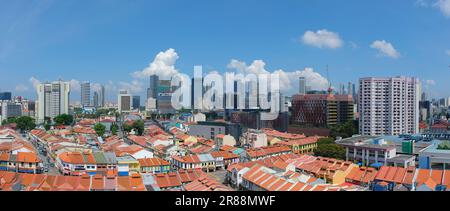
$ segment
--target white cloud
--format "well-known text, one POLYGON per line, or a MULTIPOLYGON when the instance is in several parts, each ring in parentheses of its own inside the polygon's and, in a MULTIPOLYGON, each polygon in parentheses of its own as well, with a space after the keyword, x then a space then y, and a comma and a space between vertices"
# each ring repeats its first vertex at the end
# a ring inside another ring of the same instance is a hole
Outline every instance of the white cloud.
POLYGON ((131 83, 127 82, 119 82, 119 85, 120 89, 127 90, 131 92, 133 94, 138 94, 144 90, 143 86, 144 86, 142 82, 137 80, 133 80, 131 83))
POLYGON ((79 92, 81 89, 81 83, 77 80, 73 79, 69 81, 70 85, 70 88, 71 92, 79 92))
POLYGON ((328 87, 328 80, 318 73, 311 68, 306 68, 302 70, 297 70, 289 72, 280 69, 272 72, 265 69, 265 62, 261 60, 254 60, 249 66, 244 62, 237 60, 233 59, 228 65, 228 69, 234 69, 244 74, 248 74, 252 73, 257 75, 260 74, 265 74, 272 73, 279 74, 280 80, 280 87, 281 91, 285 94, 294 94, 298 92, 299 85, 298 81, 300 77, 305 77, 308 86, 315 90, 326 90, 328 87))
POLYGON ((446 53, 449 57, 450 55, 450 50, 447 50, 446 53))
POLYGON ((174 75, 178 73, 178 71, 175 67, 175 64, 179 57, 175 50, 171 48, 163 52, 158 53, 152 62, 143 70, 132 73, 133 77, 140 79, 146 79, 150 76, 155 74, 159 76, 164 79, 169 79, 174 75))
MULTIPOLYGON (((72 80, 68 81, 70 85, 71 92, 80 92, 81 88, 81 84, 78 80, 74 79, 70 79, 72 80)), ((34 88, 38 87, 36 86, 42 82, 36 78, 34 76, 30 78, 29 81, 33 86, 34 88)))
POLYGON ((440 9, 440 10, 445 16, 450 18, 450 0, 439 0, 433 5, 436 7, 440 9))
POLYGON ((39 85, 41 82, 33 76, 33 78, 32 76, 29 80, 30 82, 33 86, 34 88, 38 87, 36 86, 39 85))
POLYGON ((429 0, 416 0, 415 5, 417 5, 423 7, 428 7, 429 5, 429 0))
POLYGON ((20 84, 16 86, 15 89, 16 92, 25 92, 29 90, 30 89, 26 86, 22 84, 20 84))
POLYGON ((377 40, 373 42, 370 47, 379 51, 379 55, 383 56, 387 56, 395 59, 400 57, 400 53, 396 50, 392 44, 384 40, 377 40))
POLYGON ((101 87, 102 85, 98 83, 93 83, 91 84, 92 90, 93 91, 100 91, 101 89, 101 87))
POLYGON ((323 30, 318 30, 317 32, 309 31, 305 32, 305 33, 302 38, 302 42, 307 45, 313 46, 319 48, 327 48, 334 49, 342 47, 343 43, 342 39, 340 37, 337 33, 329 31, 325 29, 321 29, 323 30))
POLYGON ((425 81, 426 85, 428 85, 432 86, 436 85, 436 82, 433 80, 427 80, 425 81))

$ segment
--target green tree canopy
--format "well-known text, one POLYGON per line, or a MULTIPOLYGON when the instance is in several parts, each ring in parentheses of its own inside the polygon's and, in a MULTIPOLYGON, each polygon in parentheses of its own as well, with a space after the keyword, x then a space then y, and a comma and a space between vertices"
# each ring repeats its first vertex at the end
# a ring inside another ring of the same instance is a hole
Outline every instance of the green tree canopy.
POLYGON ((345 148, 337 144, 321 144, 323 145, 318 145, 318 147, 315 151, 315 155, 324 157, 333 158, 344 160, 345 158, 345 148))
POLYGON ((330 134, 331 137, 339 137, 346 138, 351 137, 356 134, 358 134, 358 122, 356 121, 350 121, 345 123, 332 126, 329 128, 331 129, 330 134))
POLYGON ((44 128, 46 131, 50 130, 51 126, 51 124, 47 123, 45 123, 44 126, 44 128))
POLYGON ((119 128, 117 124, 113 123, 110 128, 110 129, 112 133, 112 135, 117 135, 118 130, 119 128))
POLYGON ((130 132, 132 131, 133 127, 131 125, 125 124, 123 126, 123 130, 129 133, 130 132))
POLYGON ((144 121, 140 120, 136 121, 135 121, 132 126, 135 130, 140 137, 143 134, 144 130, 144 121))
POLYGON ((71 125, 73 122, 73 116, 71 115, 66 114, 63 114, 56 116, 54 119, 55 124, 58 125, 71 125))
POLYGON ((106 128, 103 124, 99 123, 97 123, 96 125, 95 123, 94 129, 96 132, 98 136, 103 136, 105 134, 106 128))
POLYGON ((34 129, 36 127, 35 120, 32 118, 28 116, 22 116, 16 119, 17 129, 19 129, 23 132, 24 131, 28 131, 34 129))
POLYGON ((17 122, 17 118, 13 117, 11 117, 2 121, 2 125, 10 124, 15 123, 17 122))

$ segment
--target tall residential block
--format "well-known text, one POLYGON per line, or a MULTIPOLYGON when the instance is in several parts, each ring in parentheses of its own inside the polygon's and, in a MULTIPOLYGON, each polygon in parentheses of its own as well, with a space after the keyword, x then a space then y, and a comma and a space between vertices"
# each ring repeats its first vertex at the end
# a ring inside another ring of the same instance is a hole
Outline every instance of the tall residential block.
POLYGON ((419 79, 411 77, 402 77, 377 78, 373 77, 363 78, 359 79, 359 102, 358 106, 360 114, 360 135, 366 135, 376 136, 385 135, 415 134, 419 132, 419 111, 420 87, 420 83, 419 79))
POLYGON ((38 123, 43 123, 46 117, 53 118, 61 114, 69 114, 69 105, 70 83, 68 82, 60 81, 56 81, 51 83, 42 83, 37 85, 36 89, 37 93, 36 108, 36 118, 38 123))

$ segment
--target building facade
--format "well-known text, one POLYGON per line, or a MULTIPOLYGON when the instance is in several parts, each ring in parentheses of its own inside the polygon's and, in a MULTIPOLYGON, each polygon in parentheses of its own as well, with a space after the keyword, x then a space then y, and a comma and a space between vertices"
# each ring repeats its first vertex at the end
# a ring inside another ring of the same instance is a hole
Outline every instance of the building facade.
POLYGON ((81 104, 84 108, 85 107, 91 106, 91 87, 90 82, 82 82, 81 85, 81 104))
POLYGON ((293 96, 292 103, 292 113, 291 120, 294 124, 310 126, 314 126, 323 127, 347 122, 353 120, 354 115, 353 110, 353 99, 351 95, 344 95, 322 94, 308 94, 304 95, 297 95, 293 96))
POLYGON ((41 83, 36 86, 37 95, 36 106, 36 116, 38 123, 42 123, 45 121, 45 117, 53 118, 61 114, 69 114, 69 103, 70 83, 62 81, 56 81, 51 83, 41 83))
POLYGON ((124 90, 120 90, 122 91, 119 91, 118 100, 118 111, 121 113, 126 112, 130 112, 132 109, 132 95, 129 94, 128 91, 124 90))
POLYGON ((370 77, 360 79, 359 103, 358 105, 360 116, 360 135, 373 135, 371 136, 388 135, 414 134, 419 132, 419 108, 420 90, 419 79, 415 78, 405 77, 379 78, 370 77))

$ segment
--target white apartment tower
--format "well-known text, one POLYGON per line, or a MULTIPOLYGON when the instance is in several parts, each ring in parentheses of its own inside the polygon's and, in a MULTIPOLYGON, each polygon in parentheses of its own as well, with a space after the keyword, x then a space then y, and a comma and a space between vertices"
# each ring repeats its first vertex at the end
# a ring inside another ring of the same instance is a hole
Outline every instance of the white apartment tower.
POLYGON ((53 118, 61 114, 69 114, 69 104, 70 82, 56 81, 51 83, 42 83, 37 85, 36 89, 37 93, 36 108, 36 118, 38 123, 43 123, 46 117, 53 118))
POLYGON ((376 136, 385 135, 415 134, 419 132, 419 111, 420 89, 420 82, 418 78, 404 77, 380 78, 370 77, 368 78, 361 78, 359 82, 360 83, 359 102, 358 106, 360 114, 360 135, 367 135, 376 136))
POLYGON ((91 89, 90 82, 82 82, 81 85, 81 104, 83 107, 90 106, 91 106, 91 89))

